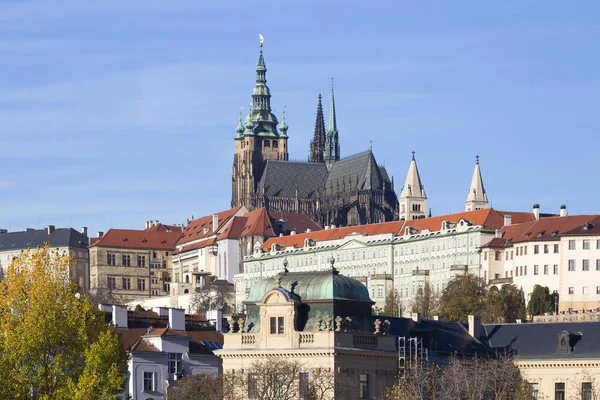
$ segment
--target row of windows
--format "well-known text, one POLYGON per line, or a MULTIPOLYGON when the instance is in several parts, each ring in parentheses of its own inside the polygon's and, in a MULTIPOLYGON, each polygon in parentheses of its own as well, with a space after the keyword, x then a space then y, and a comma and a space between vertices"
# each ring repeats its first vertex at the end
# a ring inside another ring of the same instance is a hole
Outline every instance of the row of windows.
MULTIPOLYGON (((545 254, 549 254, 549 246, 548 244, 544 244, 543 247, 543 253, 545 254)), ((558 244, 554 244, 553 247, 553 253, 555 254, 559 253, 559 246, 558 244)), ((540 250, 540 245, 534 245, 534 254, 539 254, 540 250)))
MULTIPOLYGON (((514 276, 526 276, 527 274, 527 267, 526 265, 524 266, 519 266, 515 267, 515 272, 514 276)), ((559 270, 558 264, 554 264, 553 267, 553 274, 558 276, 559 270)), ((543 268, 543 274, 548 276, 549 272, 549 265, 544 265, 543 268)), ((539 275, 539 265, 534 265, 533 275, 539 275)), ((505 271, 505 277, 508 277, 508 271, 505 271)), ((510 277, 513 277, 512 270, 510 272, 510 277)))
MULTIPOLYGON (((133 290, 146 291, 146 278, 137 278, 137 289, 132 289, 132 278, 128 277, 122 277, 120 281, 121 281, 121 286, 119 289, 126 290, 133 290)), ((113 277, 109 276, 107 279, 107 285, 108 289, 112 290, 117 289, 117 277, 113 277)))
MULTIPOLYGON (((121 266, 124 266, 128 267, 132 266, 132 256, 129 254, 121 254, 121 266)), ((116 266, 116 262, 117 256, 115 253, 107 253, 107 266, 116 266)), ((137 267, 146 267, 146 255, 137 255, 137 267)), ((160 263, 150 263, 150 266, 156 268, 160 267, 160 263)), ((156 259, 158 255, 155 250, 152 255, 152 259, 156 259)), ((167 261, 163 259, 162 263, 162 267, 166 268, 167 261)), ((169 256, 169 252, 165 252, 165 256, 169 256)))
MULTIPOLYGON (((590 269, 590 264, 589 260, 585 259, 583 259, 581 264, 582 268, 582 271, 589 271, 590 269)), ((576 271, 576 262, 574 259, 570 259, 569 261, 568 259, 568 271, 576 271)), ((600 259, 596 259, 596 270, 600 272, 600 259)))
MULTIPOLYGON (((584 295, 588 295, 589 293, 589 287, 585 286, 587 287, 582 287, 582 289, 581 293, 584 295)), ((572 295, 575 294, 575 287, 569 287, 568 290, 568 294, 572 295)), ((599 295, 600 295, 600 286, 597 286, 596 289, 596 294, 599 295)))
MULTIPOLYGON (((582 247, 580 247, 584 250, 589 250, 590 248, 590 241, 589 239, 585 239, 583 240, 582 241, 582 247)), ((568 245, 569 250, 576 250, 576 240, 569 240, 568 245)), ((596 249, 600 249, 600 240, 596 240, 596 249)))

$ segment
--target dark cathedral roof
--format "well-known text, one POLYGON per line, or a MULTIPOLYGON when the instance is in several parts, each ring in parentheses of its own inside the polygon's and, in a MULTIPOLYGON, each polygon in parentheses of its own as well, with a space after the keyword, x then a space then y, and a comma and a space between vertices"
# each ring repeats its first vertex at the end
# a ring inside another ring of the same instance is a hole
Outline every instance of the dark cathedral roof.
POLYGON ((389 178, 387 178, 387 172, 382 173, 374 158, 372 151, 369 150, 340 160, 333 165, 329 174, 326 185, 326 190, 336 192, 339 184, 339 191, 344 191, 344 183, 347 190, 358 188, 365 191, 369 189, 380 190, 383 186, 384 181, 390 188, 389 178))
POLYGON ((319 163, 281 161, 267 160, 259 185, 259 193, 264 190, 264 194, 268 197, 277 197, 292 198, 296 196, 297 189, 299 198, 313 198, 317 196, 317 191, 324 188, 328 173, 325 163, 319 163))
POLYGON ((390 190, 391 186, 387 172, 384 168, 377 165, 371 150, 336 161, 329 173, 324 163, 280 161, 268 160, 259 183, 259 192, 264 191, 265 196, 272 197, 294 198, 298 190, 298 198, 313 198, 317 196, 317 192, 326 189, 327 193, 355 190, 357 186, 362 190, 382 190, 384 182, 390 190))

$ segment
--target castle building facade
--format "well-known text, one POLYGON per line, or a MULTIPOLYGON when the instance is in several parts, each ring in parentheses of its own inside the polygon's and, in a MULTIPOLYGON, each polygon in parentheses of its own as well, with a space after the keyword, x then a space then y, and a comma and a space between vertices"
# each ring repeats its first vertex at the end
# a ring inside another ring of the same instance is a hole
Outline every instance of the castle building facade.
POLYGON ((378 165, 371 150, 344 158, 340 157, 340 144, 336 118, 334 94, 332 87, 328 127, 326 131, 320 94, 318 105, 314 137, 311 143, 308 162, 294 162, 289 160, 288 136, 284 113, 280 125, 270 106, 271 94, 266 82, 266 67, 261 47, 256 72, 256 83, 252 95, 252 106, 244 124, 241 116, 236 130, 234 158, 232 176, 232 208, 242 206, 251 211, 263 207, 268 210, 305 213, 312 219, 322 225, 347 226, 392 221, 398 218, 398 203, 393 183, 384 167, 378 165))

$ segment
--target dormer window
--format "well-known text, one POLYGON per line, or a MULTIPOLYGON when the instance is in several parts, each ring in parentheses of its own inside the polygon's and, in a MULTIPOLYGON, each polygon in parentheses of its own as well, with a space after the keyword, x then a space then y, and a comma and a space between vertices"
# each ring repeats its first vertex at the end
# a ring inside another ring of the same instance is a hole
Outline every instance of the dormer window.
POLYGON ((284 333, 284 317, 270 317, 270 334, 273 335, 283 335, 284 333))

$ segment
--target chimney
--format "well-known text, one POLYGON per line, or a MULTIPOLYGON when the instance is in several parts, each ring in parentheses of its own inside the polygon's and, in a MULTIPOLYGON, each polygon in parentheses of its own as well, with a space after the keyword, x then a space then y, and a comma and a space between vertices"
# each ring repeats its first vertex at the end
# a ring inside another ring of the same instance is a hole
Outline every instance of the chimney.
POLYGON ((159 224, 159 220, 155 220, 154 222, 154 226, 160 225, 159 224))
POLYGON ((412 320, 415 322, 419 323, 421 321, 421 317, 420 313, 412 313, 412 320))
POLYGON ((210 310, 206 312, 206 319, 214 326, 216 331, 219 332, 223 332, 223 326, 222 321, 223 317, 222 315, 222 311, 218 310, 210 310))
POLYGON ((440 316, 436 315, 434 317, 433 315, 433 320, 436 321, 442 321, 442 318, 440 316))
POLYGON ((169 318, 169 327, 176 331, 185 331, 185 310, 177 308, 168 308, 169 318))
POLYGON ((519 324, 523 323, 522 322, 522 320, 520 319, 516 319, 516 323, 519 324))
POLYGON ((306 233, 311 233, 312 231, 312 229, 308 229, 307 228, 306 233))
POLYGON ((150 223, 149 221, 145 221, 145 229, 148 229, 150 227, 150 223))
POLYGON ((502 236, 501 230, 497 229, 495 231, 495 238, 501 238, 502 236))
POLYGON ((104 232, 100 231, 97 232, 97 237, 99 238, 103 236, 104 234, 104 232))
POLYGON ((294 230, 293 229, 290 233, 290 235, 296 235, 296 231, 294 230))
POLYGON ((474 338, 478 340, 482 333, 481 316, 469 315, 468 318, 468 324, 469 334, 474 338))
POLYGON ((511 226, 512 222, 512 218, 511 214, 505 214, 504 217, 504 226, 511 226))
POLYGON ((48 235, 51 235, 55 230, 55 226, 53 225, 48 225, 47 230, 48 235))
POLYGON ((568 215, 567 213, 567 209, 566 205, 562 204, 564 205, 561 205, 560 210, 560 216, 563 217, 568 215))
POLYGON ((335 229, 336 227, 336 225, 335 224, 331 224, 330 229, 335 229))
POLYGON ((84 226, 84 227, 81 228, 81 233, 85 236, 87 237, 88 235, 88 228, 84 226))
POLYGON ((213 233, 217 231, 218 227, 218 214, 213 214, 212 219, 212 227, 213 233))
POLYGON ((534 204, 533 207, 533 213, 536 220, 539 220, 540 216, 540 205, 538 204, 534 204))
POLYGON ((112 319, 111 323, 116 327, 120 329, 128 329, 128 316, 127 307, 118 305, 112 305, 112 319))
POLYGON ((169 308, 167 307, 158 307, 155 310, 160 317, 168 317, 169 313, 169 308))

